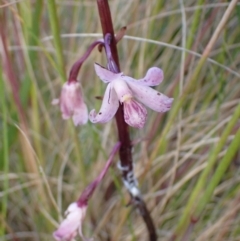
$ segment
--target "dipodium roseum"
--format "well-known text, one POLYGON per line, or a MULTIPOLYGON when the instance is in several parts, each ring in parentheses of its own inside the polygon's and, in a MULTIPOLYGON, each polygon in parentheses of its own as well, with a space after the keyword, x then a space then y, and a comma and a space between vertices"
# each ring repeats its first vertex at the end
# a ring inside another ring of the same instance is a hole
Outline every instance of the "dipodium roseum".
POLYGON ((72 241, 77 236, 78 232, 83 241, 93 241, 93 239, 84 237, 83 233, 82 232, 82 226, 84 218, 85 217, 89 199, 90 199, 96 188, 100 183, 103 179, 112 163, 115 155, 119 149, 121 144, 119 141, 118 143, 116 143, 112 150, 110 155, 102 170, 96 179, 86 187, 82 193, 77 201, 69 205, 68 209, 65 213, 65 218, 61 223, 58 228, 53 234, 53 238, 54 237, 56 241, 72 241))
POLYGON ((86 213, 87 206, 81 206, 81 207, 75 202, 71 204, 70 204, 68 208, 65 213, 66 218, 64 219, 57 230, 53 233, 53 237, 58 241, 71 241, 76 237, 78 232, 83 239, 84 241, 91 240, 84 237, 82 233, 82 223, 86 213))
POLYGON ((94 110, 91 111, 89 116, 90 120, 94 123, 105 123, 114 117, 119 106, 119 102, 123 105, 125 122, 129 125, 136 128, 142 128, 145 124, 147 116, 147 111, 144 105, 157 112, 165 112, 170 110, 173 100, 173 98, 170 98, 154 89, 149 86, 158 86, 163 80, 163 72, 160 68, 154 67, 150 68, 147 72, 144 78, 137 80, 128 76, 126 76, 122 73, 114 73, 103 67, 98 64, 95 64, 95 70, 97 75, 103 82, 108 83, 103 99, 102 105, 98 113, 94 110))
POLYGON ((51 103, 55 105, 58 104, 60 105, 60 109, 62 113, 62 118, 64 119, 68 119, 72 117, 75 126, 80 125, 86 124, 88 120, 88 112, 86 104, 84 102, 81 86, 79 82, 75 81, 67 81, 63 86, 61 92, 60 98, 58 99, 54 99, 51 103))

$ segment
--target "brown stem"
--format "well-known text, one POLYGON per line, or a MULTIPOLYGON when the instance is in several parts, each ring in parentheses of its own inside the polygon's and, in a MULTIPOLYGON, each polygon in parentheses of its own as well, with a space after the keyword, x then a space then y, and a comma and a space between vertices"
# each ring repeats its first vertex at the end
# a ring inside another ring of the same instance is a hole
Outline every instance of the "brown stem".
MULTIPOLYGON (((131 150, 132 148, 129 132, 129 128, 124 119, 123 107, 120 103, 118 110, 116 114, 116 118, 119 140, 121 142, 121 146, 119 152, 120 159, 122 170, 122 176, 123 180, 128 180, 128 174, 133 173, 133 163, 131 150)), ((116 45, 116 41, 114 37, 114 32, 108 0, 97 0, 98 9, 104 38, 105 40, 106 35, 110 35, 112 40, 108 42, 111 54, 111 57, 120 73, 120 68, 117 49, 116 45)), ((147 209, 146 205, 140 195, 132 196, 132 202, 136 207, 139 211, 147 227, 149 235, 149 241, 156 241, 157 239, 156 231, 151 217, 149 212, 147 209)), ((116 73, 116 68, 111 68, 112 64, 109 64, 110 70, 116 73)))
MULTIPOLYGON (((101 52, 102 48, 103 46, 104 48, 104 41, 102 40, 98 40, 96 41, 95 41, 89 46, 87 50, 81 58, 75 62, 70 71, 69 77, 68 79, 68 83, 74 82, 77 81, 77 77, 82 65, 86 60, 89 56, 95 47, 98 46, 99 51, 101 52)), ((126 27, 122 27, 118 33, 117 34, 115 38, 116 43, 118 43, 122 38, 123 37, 126 30, 126 27)), ((112 39, 110 34, 110 36, 110 42, 112 39)))
POLYGON ((98 41, 93 42, 88 48, 86 52, 84 54, 79 60, 75 62, 70 71, 68 82, 68 83, 76 81, 77 79, 78 74, 83 63, 89 56, 94 48, 98 45, 104 44, 102 43, 104 42, 100 40, 96 40, 98 41))

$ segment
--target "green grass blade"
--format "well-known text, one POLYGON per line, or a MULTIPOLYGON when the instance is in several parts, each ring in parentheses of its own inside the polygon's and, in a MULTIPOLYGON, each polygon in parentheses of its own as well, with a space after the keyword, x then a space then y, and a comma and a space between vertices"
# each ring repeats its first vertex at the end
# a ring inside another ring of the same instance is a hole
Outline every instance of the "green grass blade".
POLYGON ((200 200, 195 213, 194 212, 194 216, 196 216, 198 218, 200 214, 203 210, 207 203, 210 199, 214 191, 214 190, 224 175, 231 162, 232 161, 234 156, 239 149, 240 147, 240 129, 239 129, 230 145, 229 146, 226 153, 220 162, 213 176, 208 185, 206 190, 204 191, 203 195, 200 200))
POLYGON ((57 7, 55 1, 56 0, 48 0, 47 3, 49 15, 50 22, 51 28, 53 35, 54 43, 56 51, 57 60, 58 64, 58 68, 59 74, 60 74, 63 81, 66 81, 65 64, 64 65, 63 51, 60 34, 59 20, 57 14, 57 7))
POLYGON ((193 213, 193 207, 195 206, 197 199, 199 196, 203 188, 207 181, 207 177, 216 161, 216 159, 219 153, 223 147, 232 129, 238 120, 240 116, 240 103, 235 110, 235 111, 231 119, 224 130, 222 135, 219 141, 216 146, 211 153, 207 162, 207 166, 204 170, 199 178, 197 183, 195 187, 192 192, 188 202, 177 227, 176 230, 177 236, 182 233, 183 233, 190 220, 191 216, 193 213))

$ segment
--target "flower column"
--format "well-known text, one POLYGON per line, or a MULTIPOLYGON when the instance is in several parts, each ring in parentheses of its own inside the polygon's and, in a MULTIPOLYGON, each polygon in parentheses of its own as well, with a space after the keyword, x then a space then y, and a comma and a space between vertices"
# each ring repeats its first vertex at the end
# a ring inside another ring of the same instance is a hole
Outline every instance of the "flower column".
MULTIPOLYGON (((119 150, 120 160, 120 167, 122 174, 123 181, 125 185, 130 193, 132 197, 132 203, 136 206, 140 213, 147 227, 149 235, 149 240, 152 241, 158 240, 157 239, 155 228, 153 222, 144 202, 141 197, 140 193, 137 187, 133 172, 133 164, 131 150, 131 142, 129 134, 129 129, 124 119, 123 106, 124 105, 120 105, 116 114, 116 119, 118 131, 119 140, 121 143, 120 152, 119 150)), ((116 73, 120 72, 120 68, 117 51, 112 22, 109 6, 107 0, 97 0, 98 9, 100 17, 104 39, 107 34, 110 34, 111 38, 109 44, 112 59, 114 64, 108 62, 109 70, 116 73)))

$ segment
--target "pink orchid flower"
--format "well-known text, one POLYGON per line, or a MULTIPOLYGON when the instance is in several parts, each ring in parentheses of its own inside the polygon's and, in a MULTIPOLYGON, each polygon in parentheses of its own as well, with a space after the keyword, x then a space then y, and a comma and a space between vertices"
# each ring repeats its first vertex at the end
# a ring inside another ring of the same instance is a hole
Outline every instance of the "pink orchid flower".
POLYGON ((127 76, 123 75, 123 73, 114 73, 106 69, 98 64, 95 64, 95 70, 97 75, 103 82, 108 83, 104 96, 102 105, 98 113, 94 110, 91 111, 89 115, 91 122, 96 123, 105 123, 114 117, 119 106, 119 102, 123 104, 124 110, 124 118, 126 123, 131 126, 137 128, 142 128, 145 124, 147 116, 147 110, 140 102, 151 109, 157 112, 165 112, 170 110, 173 100, 173 98, 170 98, 159 92, 150 87, 159 85, 163 79, 163 72, 160 68, 154 67, 150 68, 147 72, 144 78, 137 80, 127 76), (139 101, 138 103, 134 98, 134 97, 139 101))
POLYGON ((65 213, 66 217, 62 222, 57 230, 53 233, 53 237, 58 241, 72 241, 77 235, 77 230, 78 230, 80 235, 83 239, 84 241, 91 240, 84 237, 82 233, 82 223, 86 213, 87 205, 86 205, 79 207, 77 203, 75 202, 71 204, 70 204, 68 208, 65 213))
POLYGON ((104 167, 96 179, 86 187, 82 193, 77 201, 69 205, 68 209, 65 213, 65 218, 61 223, 57 230, 53 233, 53 237, 54 237, 56 241, 72 241, 77 235, 78 232, 83 241, 93 241, 93 238, 85 238, 82 232, 82 226, 83 220, 85 217, 89 199, 90 199, 94 192, 97 187, 103 179, 104 178, 112 163, 115 155, 119 149, 121 145, 122 144, 120 142, 116 143, 111 152, 109 158, 106 163, 104 167))
POLYGON ((60 97, 59 99, 54 99, 52 102, 53 105, 59 104, 60 105, 60 109, 62 113, 62 118, 64 119, 68 119, 72 117, 75 126, 80 125, 86 124, 88 120, 88 112, 86 104, 84 103, 83 96, 80 83, 76 81, 68 81, 63 85, 60 97))

